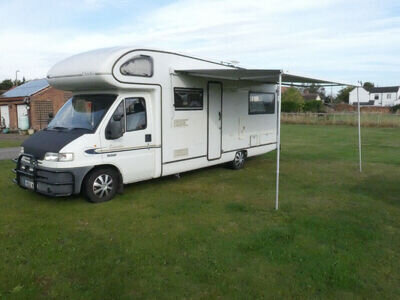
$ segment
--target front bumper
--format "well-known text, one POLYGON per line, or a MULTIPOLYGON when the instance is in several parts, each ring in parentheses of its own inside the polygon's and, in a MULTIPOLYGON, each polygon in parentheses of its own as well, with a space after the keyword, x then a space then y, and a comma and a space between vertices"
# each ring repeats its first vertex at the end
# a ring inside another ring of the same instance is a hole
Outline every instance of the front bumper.
POLYGON ((16 164, 16 168, 13 170, 16 175, 14 182, 21 187, 27 189, 43 194, 51 196, 67 196, 79 193, 81 186, 84 177, 91 168, 92 167, 64 168, 60 169, 40 167, 37 160, 32 155, 26 154, 21 154, 18 158, 14 160, 16 164))

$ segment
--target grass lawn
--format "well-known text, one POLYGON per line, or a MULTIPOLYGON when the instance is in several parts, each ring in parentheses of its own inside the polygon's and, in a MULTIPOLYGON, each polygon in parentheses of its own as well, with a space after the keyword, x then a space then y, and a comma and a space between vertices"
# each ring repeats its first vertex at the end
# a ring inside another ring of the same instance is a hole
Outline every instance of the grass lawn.
POLYGON ((11 183, 13 162, 1 161, 0 167, 3 171, 0 180, 0 295, 8 299, 61 298, 77 299, 156 298, 224 298, 228 299, 247 298, 349 298, 400 298, 400 129, 364 129, 364 174, 357 173, 357 132, 355 127, 284 125, 282 133, 281 210, 274 212, 275 152, 249 160, 244 170, 232 171, 220 166, 183 174, 181 179, 169 177, 127 186, 124 194, 107 203, 96 205, 87 203, 80 197, 58 199, 41 196, 18 188, 11 183))
POLYGON ((22 143, 24 141, 16 140, 0 140, 0 148, 15 147, 19 147, 22 143))

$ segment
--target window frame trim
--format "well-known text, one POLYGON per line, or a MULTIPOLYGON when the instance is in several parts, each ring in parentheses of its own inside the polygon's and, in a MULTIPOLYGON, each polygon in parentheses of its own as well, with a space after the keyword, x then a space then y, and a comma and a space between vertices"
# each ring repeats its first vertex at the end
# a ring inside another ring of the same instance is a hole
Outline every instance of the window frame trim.
POLYGON ((139 54, 138 54, 125 61, 126 62, 122 63, 119 69, 121 75, 123 76, 142 77, 149 78, 153 77, 154 73, 154 61, 153 57, 149 55, 139 54), (140 75, 126 74, 122 73, 122 67, 126 64, 132 60, 133 60, 136 58, 144 58, 148 58, 151 64, 151 73, 148 77, 148 75, 140 75))
POLYGON ((173 96, 174 102, 173 101, 174 110, 177 111, 203 111, 204 109, 204 88, 196 88, 178 87, 174 87, 173 93, 174 91, 174 98, 173 96), (185 108, 179 107, 177 108, 175 104, 175 98, 176 90, 185 90, 201 92, 202 96, 201 100, 201 107, 193 107, 185 108))
POLYGON ((253 91, 249 90, 248 95, 248 115, 271 115, 276 114, 276 106, 277 108, 276 101, 276 93, 272 92, 265 92, 253 91), (250 104, 251 94, 272 94, 274 98, 273 101, 274 107, 274 111, 273 113, 265 112, 251 112, 250 109, 250 104))

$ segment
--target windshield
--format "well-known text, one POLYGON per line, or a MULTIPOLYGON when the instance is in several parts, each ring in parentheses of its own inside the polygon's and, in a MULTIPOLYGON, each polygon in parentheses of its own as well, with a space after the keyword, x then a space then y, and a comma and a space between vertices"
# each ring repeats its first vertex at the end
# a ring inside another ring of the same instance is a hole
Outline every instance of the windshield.
POLYGON ((48 129, 58 130, 67 129, 84 129, 94 131, 116 98, 116 95, 102 94, 95 95, 77 95, 68 100, 58 112, 52 121, 48 124, 48 129))

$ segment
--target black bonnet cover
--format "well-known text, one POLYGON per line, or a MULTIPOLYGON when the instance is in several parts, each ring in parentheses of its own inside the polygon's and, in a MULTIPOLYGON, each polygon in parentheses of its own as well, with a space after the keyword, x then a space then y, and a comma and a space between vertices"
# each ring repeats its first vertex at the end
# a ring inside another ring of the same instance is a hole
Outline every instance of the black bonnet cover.
POLYGON ((37 159, 42 160, 46 152, 51 152, 58 153, 64 146, 86 133, 88 132, 83 130, 61 131, 46 130, 42 130, 37 132, 22 143, 22 147, 24 147, 24 153, 31 154, 37 159))

